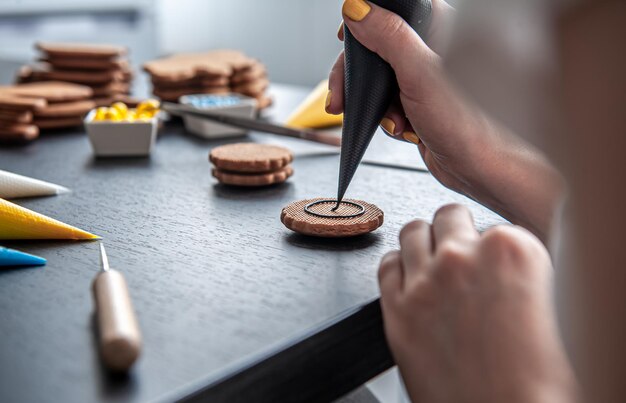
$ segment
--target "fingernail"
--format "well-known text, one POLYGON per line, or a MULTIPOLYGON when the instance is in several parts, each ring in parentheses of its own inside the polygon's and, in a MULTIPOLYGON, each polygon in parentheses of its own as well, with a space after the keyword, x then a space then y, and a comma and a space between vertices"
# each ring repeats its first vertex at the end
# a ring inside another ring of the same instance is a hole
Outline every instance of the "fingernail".
POLYGON ((328 113, 328 109, 331 103, 332 92, 329 88, 326 98, 325 103, 325 108, 328 113))
POLYGON ((339 40, 343 40, 344 29, 344 25, 343 20, 340 25, 337 34, 337 38, 338 36, 339 40))
POLYGON ((342 9, 342 13, 352 20, 355 21, 360 21, 367 16, 371 9, 371 6, 364 0, 345 0, 342 9))
POLYGON ((403 138, 410 143, 419 144, 421 141, 419 137, 416 133, 409 131, 407 131, 403 133, 403 138))
POLYGON ((383 118, 380 123, 381 127, 390 135, 394 134, 395 127, 395 123, 391 119, 387 118, 383 118))

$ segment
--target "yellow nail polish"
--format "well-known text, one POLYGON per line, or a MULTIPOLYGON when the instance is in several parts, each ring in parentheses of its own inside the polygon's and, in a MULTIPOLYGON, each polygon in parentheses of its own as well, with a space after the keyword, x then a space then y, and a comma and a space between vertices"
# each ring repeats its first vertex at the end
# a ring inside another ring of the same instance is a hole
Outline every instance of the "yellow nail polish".
POLYGON ((360 21, 366 17, 371 10, 371 6, 364 0, 345 0, 342 9, 342 13, 352 20, 355 21, 360 21))
POLYGON ((325 108, 327 112, 331 103, 332 91, 329 89, 327 93, 325 104, 325 108))
POLYGON ((395 128, 395 124, 392 119, 387 118, 383 118, 380 123, 382 127, 389 135, 393 135, 394 133, 395 128))
POLYGON ((407 131, 403 133, 403 138, 410 143, 419 144, 421 141, 419 137, 416 133, 409 131, 407 131))

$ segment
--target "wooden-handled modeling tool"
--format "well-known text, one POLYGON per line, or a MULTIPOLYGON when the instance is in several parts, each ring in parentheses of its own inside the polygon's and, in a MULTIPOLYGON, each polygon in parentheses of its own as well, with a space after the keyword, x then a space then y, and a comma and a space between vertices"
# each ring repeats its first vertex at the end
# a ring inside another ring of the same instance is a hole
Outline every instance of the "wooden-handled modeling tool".
POLYGON ((215 112, 197 108, 190 106, 166 102, 161 105, 163 110, 174 115, 181 116, 186 114, 233 126, 250 130, 306 140, 339 147, 341 144, 341 138, 335 134, 321 131, 302 129, 296 129, 256 119, 226 115, 215 112))
POLYGON ((95 278, 92 286, 95 304, 99 337, 99 346, 102 359, 106 367, 113 371, 125 371, 129 369, 139 356, 141 348, 141 336, 133 308, 125 279, 120 272, 110 269, 107 256, 102 242, 100 246, 102 265, 102 269, 95 278))

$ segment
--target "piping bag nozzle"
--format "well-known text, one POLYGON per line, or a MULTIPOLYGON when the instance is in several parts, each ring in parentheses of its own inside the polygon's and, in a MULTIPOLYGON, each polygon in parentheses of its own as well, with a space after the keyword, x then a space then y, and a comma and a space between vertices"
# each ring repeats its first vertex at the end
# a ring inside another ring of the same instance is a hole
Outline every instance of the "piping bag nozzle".
MULTIPOLYGON (((338 208, 362 158, 379 124, 399 90, 394 71, 389 64, 376 54, 358 42, 344 23, 345 78, 344 101, 344 112, 337 203, 334 209, 338 208)), ((431 0, 369 0, 373 3, 399 15, 422 37, 428 28, 432 7, 431 0)))

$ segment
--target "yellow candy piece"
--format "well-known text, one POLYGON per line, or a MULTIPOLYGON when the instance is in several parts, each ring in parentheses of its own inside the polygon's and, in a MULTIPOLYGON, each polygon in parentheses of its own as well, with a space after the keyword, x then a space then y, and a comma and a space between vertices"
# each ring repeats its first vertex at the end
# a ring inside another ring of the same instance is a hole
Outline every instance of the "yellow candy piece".
POLYGON ((136 120, 137 118, 137 113, 135 109, 129 109, 126 115, 124 120, 130 122, 132 122, 136 120))
POLYGON ((115 121, 120 121, 122 118, 119 113, 117 109, 109 108, 108 108, 104 116, 104 120, 115 121))
POLYGON ((148 112, 152 113, 152 115, 153 115, 158 112, 160 107, 160 102, 157 100, 153 99, 149 99, 139 103, 137 107, 137 112, 138 114, 142 114, 148 112))
POLYGON ((158 110, 154 111, 137 111, 136 118, 137 119, 144 121, 147 121, 152 119, 158 112, 158 110))
POLYGON ((111 105, 111 108, 117 110, 118 113, 121 119, 124 119, 128 111, 128 109, 127 105, 122 102, 116 102, 111 105))
POLYGON ((105 117, 108 110, 108 108, 106 107, 99 107, 97 109, 93 119, 95 121, 102 121, 106 119, 105 117))

